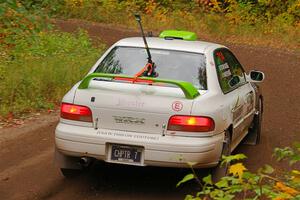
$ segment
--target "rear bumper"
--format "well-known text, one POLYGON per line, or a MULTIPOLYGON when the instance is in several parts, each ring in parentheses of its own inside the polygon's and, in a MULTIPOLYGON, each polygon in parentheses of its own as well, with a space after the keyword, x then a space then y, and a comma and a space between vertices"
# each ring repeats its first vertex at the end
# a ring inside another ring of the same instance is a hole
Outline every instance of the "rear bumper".
POLYGON ((75 126, 59 122, 55 132, 55 141, 57 150, 63 154, 73 156, 80 157, 84 156, 93 157, 99 160, 103 160, 107 162, 111 162, 108 153, 108 148, 109 144, 118 144, 138 146, 142 147, 144 149, 142 166, 178 167, 183 168, 189 167, 187 163, 190 162, 197 163, 194 167, 200 168, 211 167, 217 165, 221 154, 224 134, 219 134, 214 136, 201 138, 195 137, 169 136, 163 136, 159 134, 150 134, 142 133, 100 129, 96 130, 90 127, 75 126))

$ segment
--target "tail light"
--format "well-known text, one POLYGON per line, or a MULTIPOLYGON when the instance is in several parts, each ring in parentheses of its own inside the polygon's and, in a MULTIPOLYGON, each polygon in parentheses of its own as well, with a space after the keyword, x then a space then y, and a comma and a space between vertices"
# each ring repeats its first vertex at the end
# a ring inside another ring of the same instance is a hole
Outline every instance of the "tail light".
POLYGON ((173 115, 169 120, 168 126, 168 130, 174 131, 193 132, 204 132, 213 131, 215 127, 215 124, 213 119, 208 117, 196 116, 191 116, 173 115))
POLYGON ((91 109, 85 106, 70 104, 66 103, 62 103, 61 106, 61 117, 65 119, 72 120, 87 122, 92 122, 92 114, 91 109))

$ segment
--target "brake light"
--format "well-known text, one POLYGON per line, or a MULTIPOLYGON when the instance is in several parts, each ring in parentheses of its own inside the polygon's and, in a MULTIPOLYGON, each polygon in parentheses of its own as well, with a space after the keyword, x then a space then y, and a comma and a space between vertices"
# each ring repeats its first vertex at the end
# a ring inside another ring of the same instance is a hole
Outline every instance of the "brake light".
POLYGON ((62 103, 61 106, 61 117, 65 119, 80 121, 88 122, 92 122, 92 114, 91 109, 85 106, 75 105, 74 104, 62 103))
POLYGON ((215 124, 213 119, 209 117, 195 116, 191 116, 173 115, 169 120, 168 126, 168 130, 174 131, 193 132, 204 132, 213 131, 215 127, 215 124))

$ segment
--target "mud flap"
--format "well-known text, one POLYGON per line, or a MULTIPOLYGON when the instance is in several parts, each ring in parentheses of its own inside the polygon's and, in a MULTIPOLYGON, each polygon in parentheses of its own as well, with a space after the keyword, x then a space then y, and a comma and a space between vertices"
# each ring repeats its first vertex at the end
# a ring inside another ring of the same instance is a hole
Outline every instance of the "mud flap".
POLYGON ((55 149, 54 156, 54 162, 55 166, 60 167, 58 168, 72 169, 76 169, 81 170, 82 168, 82 167, 79 162, 79 158, 75 157, 67 156, 58 151, 56 147, 55 149))
POLYGON ((257 132, 252 129, 250 129, 249 132, 245 138, 244 137, 243 144, 247 145, 251 145, 253 146, 257 144, 257 132))

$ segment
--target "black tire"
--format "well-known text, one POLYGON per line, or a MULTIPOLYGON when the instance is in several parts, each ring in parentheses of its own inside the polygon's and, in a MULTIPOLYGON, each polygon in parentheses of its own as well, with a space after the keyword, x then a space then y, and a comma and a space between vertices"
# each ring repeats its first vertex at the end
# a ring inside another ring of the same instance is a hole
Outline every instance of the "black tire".
POLYGON ((262 123, 263 107, 263 103, 262 98, 259 98, 258 106, 257 110, 257 114, 255 114, 252 124, 251 128, 249 128, 249 132, 245 139, 243 143, 245 144, 252 145, 256 145, 260 143, 261 135, 262 123))
POLYGON ((81 169, 73 169, 61 168, 61 170, 60 168, 61 172, 65 178, 73 178, 79 176, 81 173, 82 175, 83 170, 81 169))
POLYGON ((223 147, 219 163, 216 167, 212 168, 212 173, 211 171, 212 177, 212 179, 214 183, 218 182, 221 178, 227 175, 228 173, 229 164, 225 164, 221 165, 221 159, 223 155, 225 156, 229 156, 231 153, 231 135, 228 129, 227 131, 226 129, 225 133, 225 137, 223 145, 223 147))

